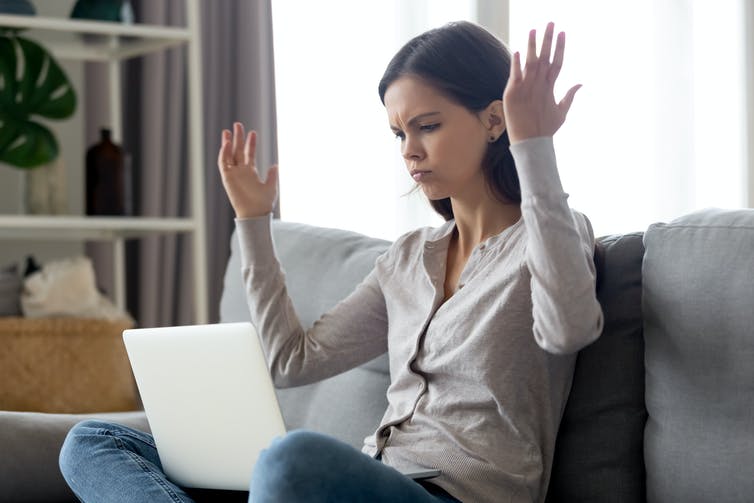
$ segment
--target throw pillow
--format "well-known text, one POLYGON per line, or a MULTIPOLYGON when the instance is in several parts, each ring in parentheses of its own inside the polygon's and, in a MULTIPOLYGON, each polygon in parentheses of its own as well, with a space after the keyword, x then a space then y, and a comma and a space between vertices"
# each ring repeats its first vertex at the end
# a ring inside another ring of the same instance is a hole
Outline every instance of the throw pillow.
POLYGON ((643 249, 641 232, 617 236, 602 237, 598 240, 604 248, 598 268, 601 277, 598 295, 604 314, 604 329, 600 338, 580 352, 577 358, 572 386, 558 434, 547 499, 548 503, 569 502, 645 502, 645 478, 642 449, 646 411, 644 405, 644 372, 641 312, 641 269, 643 249))

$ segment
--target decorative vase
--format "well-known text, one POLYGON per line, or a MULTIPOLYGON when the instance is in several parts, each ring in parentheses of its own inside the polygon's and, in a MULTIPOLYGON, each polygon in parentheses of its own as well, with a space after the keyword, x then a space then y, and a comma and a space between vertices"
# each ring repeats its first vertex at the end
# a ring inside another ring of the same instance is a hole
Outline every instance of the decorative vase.
POLYGON ((70 16, 72 18, 89 19, 102 21, 121 22, 128 24, 133 23, 133 11, 129 0, 78 0, 74 6, 70 16))
MULTIPOLYGON (((100 21, 117 22, 129 25, 134 23, 134 15, 130 0, 78 0, 71 11, 70 17, 73 19, 84 19, 100 21)), ((94 34, 80 34, 84 41, 91 43, 102 43, 106 36, 94 34)))
POLYGON ((112 142, 110 129, 101 129, 101 138, 99 142, 88 149, 86 157, 86 215, 126 215, 130 213, 129 168, 128 164, 129 157, 120 146, 112 142))
POLYGON ((21 192, 22 204, 22 212, 31 215, 58 215, 68 213, 67 183, 64 163, 59 156, 57 159, 45 165, 25 171, 22 178, 24 186, 21 192))
POLYGON ((35 15, 36 11, 33 5, 27 0, 0 0, 0 13, 4 13, 18 15, 35 15))

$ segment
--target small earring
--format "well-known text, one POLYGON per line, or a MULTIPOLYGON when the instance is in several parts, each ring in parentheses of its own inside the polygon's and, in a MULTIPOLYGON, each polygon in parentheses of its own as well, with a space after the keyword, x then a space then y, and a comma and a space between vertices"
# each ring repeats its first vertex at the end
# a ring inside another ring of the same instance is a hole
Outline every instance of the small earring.
POLYGON ((489 142, 493 142, 496 141, 497 138, 493 135, 492 134, 489 138, 489 142))

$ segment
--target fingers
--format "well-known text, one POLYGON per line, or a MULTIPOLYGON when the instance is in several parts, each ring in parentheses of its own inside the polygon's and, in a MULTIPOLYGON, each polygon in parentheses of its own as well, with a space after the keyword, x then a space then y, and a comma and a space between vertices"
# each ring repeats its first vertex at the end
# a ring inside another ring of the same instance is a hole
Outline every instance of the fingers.
MULTIPOLYGON (((529 33, 526 64, 523 71, 525 76, 535 76, 541 72, 549 81, 551 72, 550 67, 550 60, 554 30, 554 22, 549 22, 546 27, 539 56, 537 55, 536 30, 531 30, 529 33)), ((562 32, 558 34, 558 44, 560 44, 562 38, 564 44, 564 34, 562 32)), ((558 53, 558 46, 556 46, 556 57, 558 53)), ((562 48, 560 56, 562 64, 562 48)))
POLYGON ((527 67, 533 65, 537 62, 536 41, 536 30, 532 29, 529 33, 529 37, 528 42, 526 63, 527 67))
POLYGON ((549 72, 548 76, 548 80, 553 83, 559 75, 563 62, 565 46, 565 32, 560 32, 557 38, 555 51, 552 63, 549 72))
POLYGON ((574 86, 569 90, 561 101, 558 105, 564 117, 568 112, 571 106, 576 93, 583 85, 579 84, 574 86))
POLYGON ((517 67, 516 57, 515 53, 512 62, 510 80, 515 83, 521 79, 542 85, 552 90, 562 68, 565 48, 565 32, 559 32, 556 39, 552 62, 550 60, 552 49, 554 33, 554 23, 550 22, 546 27, 539 56, 537 56, 536 29, 529 32, 526 61, 522 70, 519 62, 517 67))
POLYGON ((250 131, 246 134, 244 139, 244 128, 242 123, 236 122, 233 126, 233 132, 226 130, 222 130, 221 141, 221 147, 218 154, 218 163, 221 167, 234 166, 254 166, 257 135, 256 131, 250 131))
POLYGON ((244 129, 243 124, 239 122, 235 122, 233 126, 233 135, 232 152, 233 164, 240 164, 244 162, 243 150, 244 142, 244 129))
POLYGON ((545 32, 542 44, 542 48, 540 53, 539 60, 543 62, 550 62, 550 57, 552 41, 554 29, 554 23, 550 22, 547 26, 545 32))
POLYGON ((253 130, 248 133, 244 147, 244 161, 245 165, 254 166, 255 162, 256 141, 257 137, 256 131, 253 130))
MULTIPOLYGON (((228 172, 242 168, 241 171, 249 170, 260 177, 255 165, 255 159, 257 140, 257 135, 256 131, 252 130, 246 133, 244 141, 244 129, 242 123, 236 122, 233 126, 233 132, 226 130, 222 130, 221 141, 221 146, 218 153, 217 163, 221 172, 228 172)), ((277 176, 277 169, 275 166, 275 176, 277 176)))
POLYGON ((520 58, 520 52, 514 52, 513 59, 511 69, 511 73, 509 79, 514 82, 518 82, 522 80, 522 72, 520 58))
POLYGON ((218 166, 220 170, 227 170, 229 166, 233 164, 232 153, 232 149, 231 132, 228 130, 223 130, 221 136, 221 146, 218 153, 218 166))
POLYGON ((279 167, 276 163, 275 165, 271 166, 268 171, 266 179, 264 183, 265 186, 276 186, 278 182, 279 174, 279 167))

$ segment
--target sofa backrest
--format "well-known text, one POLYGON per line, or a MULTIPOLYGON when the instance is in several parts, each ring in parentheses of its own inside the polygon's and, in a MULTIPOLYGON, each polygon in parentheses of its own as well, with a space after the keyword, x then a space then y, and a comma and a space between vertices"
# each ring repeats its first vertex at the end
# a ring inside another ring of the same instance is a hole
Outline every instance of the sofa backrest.
POLYGON ((645 461, 647 469, 647 501, 724 502, 744 502, 754 500, 754 210, 723 210, 709 209, 684 216, 667 224, 653 224, 645 233, 644 283, 643 296, 646 354, 646 402, 649 415, 645 432, 645 461))
MULTIPOLYGON (((390 242, 347 231, 274 220, 272 228, 276 254, 286 275, 287 289, 303 326, 309 327, 324 313, 349 294, 371 270, 377 257, 388 248, 390 242)), ((304 428, 331 435, 361 449, 364 438, 374 432, 387 406, 386 391, 390 381, 387 357, 382 356, 343 374, 306 386, 277 390, 277 395, 288 430, 304 428)), ((220 322, 246 321, 250 319, 242 280, 238 240, 234 234, 231 239, 231 254, 226 271, 220 309, 220 322)))
MULTIPOLYGON (((581 352, 577 360, 572 391, 566 407, 557 443, 548 502, 582 500, 629 502, 644 501, 643 429, 645 424, 643 346, 641 322, 641 291, 642 233, 599 238, 604 248, 599 299, 605 313, 605 330, 599 340, 581 352)), ((274 221, 273 234, 277 255, 285 271, 288 290, 303 324, 308 327, 323 313, 347 295, 371 269, 377 257, 389 246, 388 242, 345 231, 279 221, 274 221)), ((385 395, 390 380, 387 361, 384 356, 354 370, 312 385, 277 391, 288 429, 303 427, 329 434, 360 448, 364 436, 373 433, 387 405, 385 395)), ((221 306, 221 322, 245 321, 249 319, 241 278, 238 245, 234 235, 221 306)))
MULTIPOLYGON (((598 240, 604 247, 602 277, 598 296, 606 319, 602 337, 578 354, 573 383, 558 436, 547 501, 599 501, 624 502, 665 501, 748 501, 754 492, 754 423, 752 414, 754 399, 754 258, 754 210, 729 211, 709 210, 685 216, 669 224, 655 224, 643 233, 602 237, 598 240)), ((288 277, 289 290, 303 323, 309 325, 323 312, 347 295, 371 268, 377 256, 385 250, 389 243, 352 233, 276 221, 273 230, 277 251, 288 277)), ((385 391, 390 381, 384 357, 352 371, 308 387, 279 391, 288 427, 307 427, 336 436, 359 448, 362 437, 373 432, 385 408, 385 391)), ((221 309, 222 321, 248 320, 238 258, 238 246, 234 238, 221 309)))
MULTIPOLYGON (((641 447, 645 420, 643 350, 641 327, 641 262, 643 250, 641 233, 602 238, 604 267, 599 296, 605 315, 605 330, 602 337, 578 356, 572 389, 557 442, 548 502, 572 501, 588 494, 597 500, 610 495, 610 501, 625 502, 644 501, 644 472, 641 447)), ((389 246, 388 242, 345 231, 279 221, 274 221, 273 234, 277 255, 285 271, 288 290, 303 324, 308 327, 324 312, 346 296, 371 269, 377 257, 389 246)), ((389 384, 388 360, 383 356, 354 370, 312 385, 277 391, 288 429, 303 427, 330 434, 360 448, 364 436, 373 433, 386 407, 385 392, 389 384)), ((249 319, 241 278, 238 245, 234 235, 221 304, 221 322, 245 321, 249 319)))

